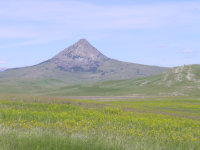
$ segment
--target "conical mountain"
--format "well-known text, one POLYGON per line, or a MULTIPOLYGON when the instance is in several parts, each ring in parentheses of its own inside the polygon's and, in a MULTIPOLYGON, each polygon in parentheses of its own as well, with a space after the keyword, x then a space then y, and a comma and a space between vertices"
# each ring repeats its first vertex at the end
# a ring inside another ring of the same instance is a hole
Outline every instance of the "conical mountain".
POLYGON ((105 61, 109 60, 107 57, 102 54, 95 48, 85 39, 81 39, 76 43, 68 48, 64 50, 50 60, 53 62, 61 69, 65 70, 66 71, 95 71, 100 65, 102 63, 105 61))
POLYGON ((12 93, 14 92, 18 93, 20 91, 24 92, 24 91, 33 93, 37 91, 42 92, 42 91, 51 90, 54 88, 70 85, 92 82, 93 83, 98 81, 126 79, 144 77, 159 74, 169 68, 162 67, 143 65, 131 63, 124 62, 112 59, 105 56, 94 47, 85 39, 82 39, 73 45, 65 49, 58 54, 52 58, 39 64, 32 66, 20 68, 10 69, 0 73, 0 92, 4 91, 12 93))
POLYGON ((107 59, 108 58, 101 53, 94 47, 85 39, 81 39, 73 45, 65 49, 58 54, 54 57, 52 58, 55 59, 61 59, 65 61, 67 61, 68 58, 74 58, 79 57, 85 59, 89 59, 93 61, 101 61, 105 59, 107 59))

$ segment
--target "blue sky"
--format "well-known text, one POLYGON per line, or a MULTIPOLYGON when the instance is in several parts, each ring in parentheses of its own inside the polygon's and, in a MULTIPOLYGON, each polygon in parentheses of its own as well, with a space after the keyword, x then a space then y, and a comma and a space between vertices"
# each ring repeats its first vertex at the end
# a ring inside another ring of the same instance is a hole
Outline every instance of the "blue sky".
POLYGON ((31 0, 0 0, 0 68, 6 67, 7 68, 27 66, 37 64, 50 58, 65 48, 77 41, 81 38, 85 38, 100 51, 109 57, 124 61, 137 63, 172 67, 187 64, 200 64, 200 1, 196 0, 122 0, 103 0, 99 1, 95 0, 31 0))

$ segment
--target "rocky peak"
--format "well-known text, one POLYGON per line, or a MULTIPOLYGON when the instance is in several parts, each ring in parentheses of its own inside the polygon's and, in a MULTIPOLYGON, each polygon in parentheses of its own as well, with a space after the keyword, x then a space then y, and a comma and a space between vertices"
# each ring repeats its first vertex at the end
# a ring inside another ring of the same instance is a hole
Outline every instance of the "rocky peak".
POLYGON ((85 39, 82 39, 78 41, 78 42, 71 46, 65 49, 57 55, 56 56, 52 58, 52 61, 57 64, 58 67, 64 70, 69 71, 85 71, 96 70, 96 69, 99 65, 101 63, 109 59, 101 53, 95 48, 85 39))
POLYGON ((54 57, 54 58, 59 59, 65 60, 70 58, 75 59, 90 59, 96 61, 98 61, 102 59, 103 59, 107 58, 102 54, 95 48, 85 39, 82 39, 80 40, 76 43, 68 48, 67 48, 54 57))

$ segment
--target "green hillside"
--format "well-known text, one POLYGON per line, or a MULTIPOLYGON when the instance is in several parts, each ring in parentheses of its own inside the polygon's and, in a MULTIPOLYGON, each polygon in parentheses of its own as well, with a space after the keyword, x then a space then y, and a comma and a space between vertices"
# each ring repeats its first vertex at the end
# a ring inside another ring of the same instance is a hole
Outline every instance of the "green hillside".
POLYGON ((142 78, 137 79, 117 80, 99 82, 95 83, 91 83, 77 84, 70 85, 66 82, 56 79, 37 79, 9 80, 1 80, 0 85, 0 93, 13 94, 29 94, 40 95, 63 96, 119 96, 123 95, 134 96, 198 96, 200 95, 199 91, 200 87, 200 65, 189 65, 187 66, 177 67, 169 70, 161 74, 142 78))
POLYGON ((59 88, 48 94, 52 95, 77 95, 110 96, 128 95, 133 96, 169 96, 199 96, 200 94, 199 92, 200 88, 200 66, 198 65, 187 65, 189 66, 177 67, 169 70, 159 75, 137 79, 133 79, 114 81, 109 81, 101 82, 94 84, 67 86, 59 88))

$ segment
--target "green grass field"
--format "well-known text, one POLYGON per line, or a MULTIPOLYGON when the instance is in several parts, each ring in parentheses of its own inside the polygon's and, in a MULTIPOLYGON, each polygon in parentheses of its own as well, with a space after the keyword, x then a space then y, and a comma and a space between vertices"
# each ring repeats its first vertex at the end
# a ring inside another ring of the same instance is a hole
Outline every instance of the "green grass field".
POLYGON ((172 98, 166 98, 146 99, 142 98, 122 100, 104 100, 75 100, 71 99, 47 97, 13 96, 0 96, 0 150, 108 150, 192 150, 200 150, 200 100, 196 99, 172 98))

